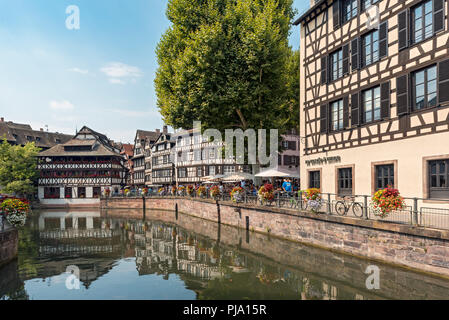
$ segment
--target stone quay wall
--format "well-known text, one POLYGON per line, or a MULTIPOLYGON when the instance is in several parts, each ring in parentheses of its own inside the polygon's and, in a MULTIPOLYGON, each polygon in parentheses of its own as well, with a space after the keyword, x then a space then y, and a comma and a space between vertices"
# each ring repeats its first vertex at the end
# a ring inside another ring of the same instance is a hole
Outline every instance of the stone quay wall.
POLYGON ((0 266, 1 266, 12 260, 17 257, 18 245, 18 231, 14 228, 9 225, 5 225, 5 229, 0 228, 0 266))
POLYGON ((101 208, 106 209, 140 209, 144 208, 158 210, 174 211, 211 221, 273 236, 370 259, 449 277, 449 230, 439 230, 385 222, 303 212, 275 207, 264 207, 205 199, 167 198, 151 197, 144 200, 140 198, 110 198, 101 200, 101 208))

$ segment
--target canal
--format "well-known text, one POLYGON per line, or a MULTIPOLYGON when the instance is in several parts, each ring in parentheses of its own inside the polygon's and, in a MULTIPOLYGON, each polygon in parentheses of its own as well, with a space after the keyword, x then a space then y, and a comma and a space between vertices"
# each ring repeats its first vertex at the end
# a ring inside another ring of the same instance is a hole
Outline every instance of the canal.
POLYGON ((18 259, 0 269, 0 299, 189 299, 296 299, 300 300, 319 299, 347 299, 354 300, 377 299, 449 299, 449 280, 308 246, 206 221, 187 215, 155 211, 147 211, 143 220, 141 211, 125 210, 99 211, 47 211, 35 212, 20 232, 19 253, 18 259), (366 284, 368 276, 365 272, 369 265, 379 269, 379 289, 368 289, 366 284))

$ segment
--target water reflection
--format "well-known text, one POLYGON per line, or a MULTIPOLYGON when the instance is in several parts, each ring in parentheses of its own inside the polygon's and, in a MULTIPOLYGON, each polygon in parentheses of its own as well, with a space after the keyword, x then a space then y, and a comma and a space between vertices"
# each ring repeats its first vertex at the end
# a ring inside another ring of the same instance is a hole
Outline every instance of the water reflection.
POLYGON ((0 269, 0 299, 447 299, 449 295, 449 281, 379 264, 381 271, 381 289, 372 291, 366 289, 365 282, 367 276, 364 271, 371 262, 257 234, 205 221, 188 216, 165 212, 147 212, 145 221, 138 219, 141 213, 132 211, 86 212, 66 212, 46 211, 34 216, 20 233, 19 254, 18 260, 0 269), (64 272, 69 265, 76 265, 80 270, 81 290, 68 290, 65 285, 68 274, 64 272))

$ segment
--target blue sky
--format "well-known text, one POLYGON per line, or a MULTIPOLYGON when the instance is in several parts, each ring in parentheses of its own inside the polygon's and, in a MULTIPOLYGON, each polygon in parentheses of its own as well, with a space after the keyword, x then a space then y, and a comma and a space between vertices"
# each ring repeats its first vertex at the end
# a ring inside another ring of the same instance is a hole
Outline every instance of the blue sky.
MULTIPOLYGON (((31 124, 33 128, 38 129, 48 125, 49 130, 73 134, 77 128, 87 125, 117 141, 129 142, 133 140, 136 129, 153 130, 163 125, 156 104, 154 78, 157 65, 155 50, 160 37, 169 26, 165 13, 167 0, 13 0, 0 0, 0 116, 9 121, 31 124), (80 30, 70 30, 66 28, 66 8, 71 5, 77 5, 80 11, 80 30)), ((291 45, 296 49, 299 45, 299 31, 296 27, 291 36, 291 45)), ((309 1, 295 0, 295 6, 301 13, 309 7, 309 1)))

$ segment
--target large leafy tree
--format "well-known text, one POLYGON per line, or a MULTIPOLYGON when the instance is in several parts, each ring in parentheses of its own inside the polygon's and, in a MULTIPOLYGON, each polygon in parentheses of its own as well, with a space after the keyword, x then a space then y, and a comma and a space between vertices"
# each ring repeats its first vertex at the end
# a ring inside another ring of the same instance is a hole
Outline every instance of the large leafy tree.
POLYGON ((28 143, 24 146, 11 145, 4 139, 0 144, 0 187, 3 192, 24 196, 33 194, 35 190, 34 184, 38 176, 37 165, 37 161, 36 157, 40 150, 32 143, 28 143))
POLYGON ((195 120, 201 121, 204 128, 215 128, 222 132, 226 129, 266 129, 277 128, 282 132, 295 122, 291 111, 294 107, 292 88, 295 76, 290 73, 299 73, 299 64, 297 70, 292 70, 292 66, 298 54, 293 52, 287 42, 292 19, 295 13, 292 7, 292 0, 169 0, 167 15, 172 24, 158 44, 157 53, 159 65, 155 81, 159 109, 166 123, 176 128, 190 128, 195 120))

